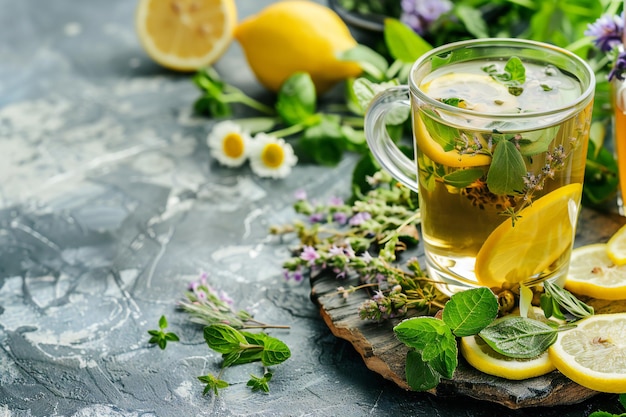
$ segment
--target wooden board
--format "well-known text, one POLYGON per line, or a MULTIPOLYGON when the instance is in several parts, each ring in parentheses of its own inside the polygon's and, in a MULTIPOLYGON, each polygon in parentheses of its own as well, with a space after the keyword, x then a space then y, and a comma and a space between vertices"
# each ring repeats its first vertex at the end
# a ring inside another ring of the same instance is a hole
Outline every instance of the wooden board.
MULTIPOLYGON (((311 278, 311 299, 319 305, 322 318, 334 335, 350 342, 362 357, 367 367, 405 389, 410 390, 405 377, 404 369, 407 347, 395 338, 392 329, 400 320, 391 320, 381 323, 361 320, 358 315, 358 306, 370 297, 364 290, 353 293, 346 299, 336 294, 337 287, 341 285, 347 288, 351 285, 358 285, 358 278, 340 282, 331 275, 322 273, 311 278)), ((512 409, 537 406, 549 406, 575 404, 590 398, 598 393, 574 383, 556 370, 543 376, 521 381, 513 381, 487 375, 473 368, 460 356, 458 367, 452 380, 442 380, 438 387, 428 392, 438 396, 448 396, 461 395, 502 404, 512 409)), ((626 223, 626 219, 615 214, 605 214, 584 208, 581 215, 576 241, 576 246, 592 243, 605 242, 622 225, 626 223)), ((597 312, 615 312, 626 311, 626 301, 612 302, 587 299, 585 301, 594 306, 597 312)))

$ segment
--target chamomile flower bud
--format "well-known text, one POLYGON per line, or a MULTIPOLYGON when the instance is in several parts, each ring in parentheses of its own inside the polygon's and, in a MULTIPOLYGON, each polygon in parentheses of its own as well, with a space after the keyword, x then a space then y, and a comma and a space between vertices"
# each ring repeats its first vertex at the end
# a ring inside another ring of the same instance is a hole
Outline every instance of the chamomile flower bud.
POLYGON ((238 167, 244 164, 248 157, 251 138, 249 134, 243 130, 241 126, 231 121, 225 121, 216 123, 208 136, 207 143, 211 151, 211 154, 220 164, 231 167, 238 167))
POLYGON ((260 177, 283 178, 289 175, 293 166, 297 164, 297 158, 294 153, 292 146, 284 141, 282 138, 278 138, 264 133, 258 133, 251 142, 250 165, 253 172, 260 177))

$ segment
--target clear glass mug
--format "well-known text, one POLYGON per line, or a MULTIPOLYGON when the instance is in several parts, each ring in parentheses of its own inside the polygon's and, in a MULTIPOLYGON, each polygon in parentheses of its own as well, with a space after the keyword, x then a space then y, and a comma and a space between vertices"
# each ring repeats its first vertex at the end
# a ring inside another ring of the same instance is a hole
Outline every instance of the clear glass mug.
POLYGON ((457 42, 436 48, 418 59, 412 66, 407 86, 394 87, 376 95, 365 116, 365 133, 370 149, 382 167, 403 184, 419 193, 422 238, 429 277, 442 283, 441 288, 449 294, 475 286, 500 287, 518 284, 533 285, 547 279, 563 285, 568 268, 580 206, 596 78, 589 65, 573 53, 548 44, 525 40, 492 38, 457 42), (387 134, 385 121, 410 108, 416 159, 407 158, 387 134))

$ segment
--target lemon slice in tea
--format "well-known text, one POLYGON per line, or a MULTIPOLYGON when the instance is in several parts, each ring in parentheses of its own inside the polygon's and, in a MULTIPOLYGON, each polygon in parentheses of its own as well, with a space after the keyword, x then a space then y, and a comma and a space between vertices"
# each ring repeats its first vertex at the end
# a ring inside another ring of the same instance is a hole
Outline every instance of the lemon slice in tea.
POLYGON ((488 287, 500 287, 504 282, 515 283, 524 281, 544 271, 568 250, 572 244, 574 236, 574 229, 577 217, 577 208, 581 197, 582 185, 577 182, 559 188, 543 196, 524 209, 518 214, 519 218, 514 223, 509 217, 495 229, 488 237, 477 254, 475 266, 475 273, 479 283, 488 287))
POLYGON ((557 340, 548 350, 550 359, 559 371, 578 384, 593 390, 609 393, 626 393, 626 312, 616 314, 604 314, 594 315, 577 322, 574 329, 559 332, 557 340))
POLYGON ((607 253, 607 244, 601 243, 579 247, 572 251, 569 270, 565 284, 566 289, 577 294, 584 295, 599 299, 612 300, 617 300, 626 299, 626 265, 618 266, 610 259, 607 253))

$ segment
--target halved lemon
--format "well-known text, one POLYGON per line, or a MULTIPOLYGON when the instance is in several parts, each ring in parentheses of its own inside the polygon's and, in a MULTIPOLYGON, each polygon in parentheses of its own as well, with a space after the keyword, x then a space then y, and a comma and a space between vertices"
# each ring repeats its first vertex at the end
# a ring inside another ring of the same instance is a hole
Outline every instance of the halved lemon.
POLYGON ((234 0, 139 0, 135 18, 135 25, 140 41, 148 55, 158 63, 168 68, 181 71, 194 71, 206 66, 210 65, 219 59, 233 40, 233 35, 237 22, 237 14, 234 0))
POLYGON ((560 257, 572 244, 583 184, 573 183, 561 187, 543 196, 521 211, 514 225, 511 219, 504 220, 488 237, 477 254, 475 266, 475 273, 479 283, 488 287, 500 287, 504 282, 515 283, 522 282, 544 271, 560 257))
POLYGON ((610 259, 607 253, 607 245, 602 243, 583 246, 572 250, 569 270, 565 284, 565 288, 574 293, 588 296, 599 299, 610 300, 615 300, 626 299, 626 265, 618 266, 610 259))
POLYGON ((548 350, 550 359, 559 371, 576 383, 593 390, 609 393, 626 393, 626 312, 618 314, 603 314, 591 316, 576 323, 576 327, 570 330, 559 332, 557 340, 548 350))
POLYGON ((609 240, 607 243, 607 254, 610 259, 617 265, 621 266, 626 264, 626 225, 620 228, 609 240))
POLYGON ((521 380, 543 375, 553 371, 555 368, 549 358, 547 351, 534 358, 528 359, 518 359, 505 356, 493 350, 483 339, 478 336, 468 336, 460 339, 460 351, 469 364, 478 370, 489 375, 497 376, 511 380, 521 380))

